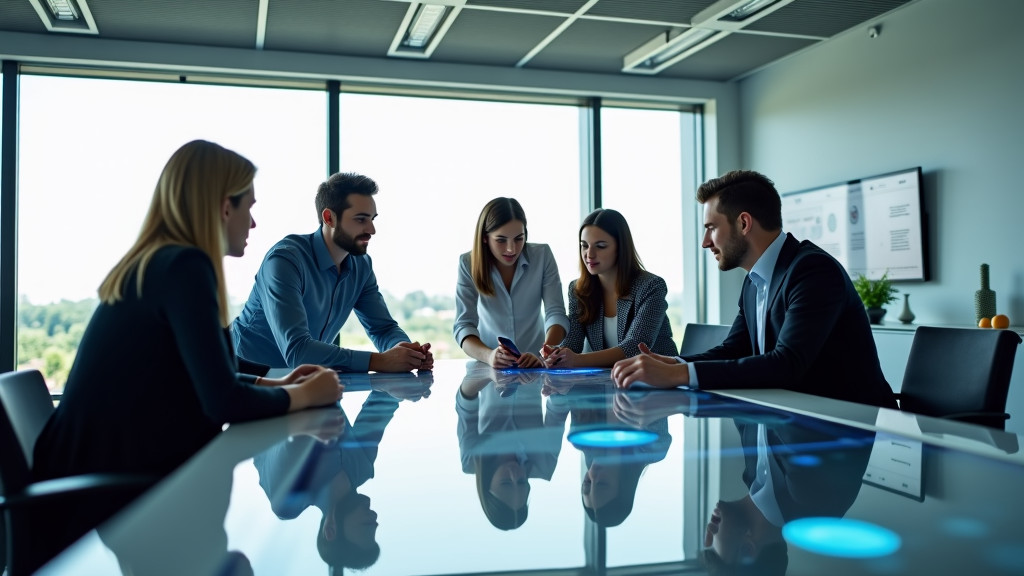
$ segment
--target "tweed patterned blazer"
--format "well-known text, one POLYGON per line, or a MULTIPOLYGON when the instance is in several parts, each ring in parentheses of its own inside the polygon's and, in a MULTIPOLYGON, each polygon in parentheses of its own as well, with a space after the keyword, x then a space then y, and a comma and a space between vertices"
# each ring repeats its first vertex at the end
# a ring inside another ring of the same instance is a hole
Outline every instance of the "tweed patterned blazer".
MULTIPOLYGON (((675 356, 678 352, 675 344, 672 340, 672 333, 667 313, 667 285, 661 277, 645 271, 633 282, 629 293, 621 296, 617 302, 617 329, 618 345, 628 358, 640 354, 639 343, 646 343, 653 352, 664 355, 675 356)), ((598 320, 584 326, 579 322, 580 302, 574 291, 576 280, 572 280, 568 287, 569 319, 569 332, 561 344, 577 353, 582 353, 585 340, 589 343, 591 351, 605 350, 604 325, 604 307, 602 302, 598 320)))

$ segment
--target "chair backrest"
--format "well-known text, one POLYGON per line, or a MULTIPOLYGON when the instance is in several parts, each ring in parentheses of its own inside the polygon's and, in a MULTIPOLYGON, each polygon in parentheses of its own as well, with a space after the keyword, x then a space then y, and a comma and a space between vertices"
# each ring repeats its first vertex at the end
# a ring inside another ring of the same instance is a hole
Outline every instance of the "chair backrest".
POLYGON ((53 403, 48 389, 41 373, 35 369, 0 374, 0 476, 4 492, 17 492, 29 484, 31 476, 32 456, 36 440, 50 415, 54 410, 53 403))
POLYGON ((731 329, 730 325, 703 324, 695 323, 689 323, 685 326, 683 338, 680 348, 680 356, 685 356, 704 352, 722 343, 731 329))
MULTIPOLYGON (((1017 348, 1023 339, 1013 330, 966 328, 947 328, 922 326, 917 329, 914 336, 900 392, 900 409, 910 412, 940 417, 966 413, 1005 413, 1008 390, 1017 348)), ((965 420, 1000 428, 1005 427, 1004 416, 997 418, 963 418, 965 420)))

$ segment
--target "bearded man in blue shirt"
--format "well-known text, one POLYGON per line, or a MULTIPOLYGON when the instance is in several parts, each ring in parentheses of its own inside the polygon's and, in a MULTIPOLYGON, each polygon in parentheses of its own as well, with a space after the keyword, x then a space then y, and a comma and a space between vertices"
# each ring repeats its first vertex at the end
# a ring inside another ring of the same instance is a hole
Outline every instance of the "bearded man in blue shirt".
POLYGON ((429 343, 412 342, 390 314, 378 286, 366 248, 375 230, 377 184, 368 177, 353 173, 336 173, 319 186, 315 203, 321 227, 311 234, 287 236, 272 247, 266 255, 257 274, 255 284, 243 309, 230 328, 237 356, 277 368, 314 364, 349 372, 401 372, 433 369, 433 358, 429 343), (334 345, 333 341, 353 310, 378 352, 353 350, 334 345))

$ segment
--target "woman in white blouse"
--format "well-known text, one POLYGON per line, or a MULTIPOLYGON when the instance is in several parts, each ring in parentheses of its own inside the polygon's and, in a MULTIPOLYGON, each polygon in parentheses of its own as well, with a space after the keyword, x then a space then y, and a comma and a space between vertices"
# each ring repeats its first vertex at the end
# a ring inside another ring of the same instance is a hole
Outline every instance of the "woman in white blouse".
POLYGON ((559 274, 550 248, 544 244, 527 243, 527 220, 521 205, 514 198, 495 198, 484 206, 476 225, 472 250, 460 256, 456 300, 456 317, 453 329, 455 339, 468 356, 499 369, 513 367, 528 368, 543 367, 538 355, 542 347, 562 342, 568 326, 559 274), (521 355, 498 342, 498 337, 506 337, 514 342, 521 355))

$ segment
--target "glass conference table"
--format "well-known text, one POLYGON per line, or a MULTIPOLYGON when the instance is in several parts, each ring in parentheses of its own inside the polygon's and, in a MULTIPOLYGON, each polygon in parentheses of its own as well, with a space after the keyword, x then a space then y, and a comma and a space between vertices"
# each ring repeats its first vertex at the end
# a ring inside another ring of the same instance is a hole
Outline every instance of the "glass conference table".
POLYGON ((343 375, 347 388, 339 407, 310 410, 278 418, 230 426, 184 466, 99 529, 90 533, 41 570, 41 574, 310 575, 355 572, 371 575, 510 574, 675 574, 758 561, 791 575, 881 574, 1024 574, 1024 460, 1015 434, 776 390, 718 394, 681 390, 614 390, 607 370, 499 372, 477 362, 439 361, 433 374, 343 375), (714 532, 714 554, 705 550, 714 532))

